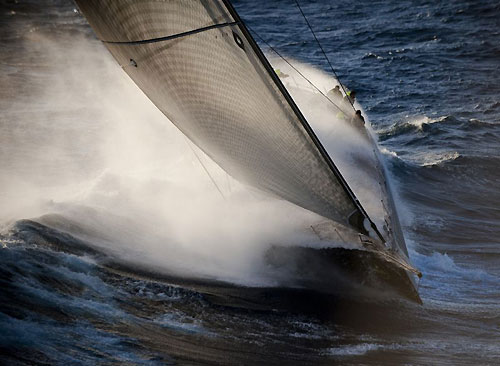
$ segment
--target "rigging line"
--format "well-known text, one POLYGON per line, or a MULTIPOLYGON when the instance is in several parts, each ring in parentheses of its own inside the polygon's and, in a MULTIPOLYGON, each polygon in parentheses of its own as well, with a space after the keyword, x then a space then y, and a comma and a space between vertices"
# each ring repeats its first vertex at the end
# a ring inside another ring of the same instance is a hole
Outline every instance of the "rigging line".
POLYGON ((283 56, 272 46, 251 27, 247 25, 247 29, 248 28, 265 44, 279 57, 285 62, 294 70, 305 80, 316 90, 334 106, 340 111, 343 112, 343 110, 325 94, 312 82, 301 72, 293 65, 283 56))
POLYGON ((193 147, 192 146, 189 140, 185 136, 186 142, 196 157, 198 161, 205 171, 214 185, 217 189, 224 200, 226 200, 226 198, 225 196, 208 170, 206 166, 205 166, 193 147))
POLYGON ((341 84, 342 89, 354 111, 356 111, 356 110, 351 99, 348 95, 343 84, 340 80, 333 67, 330 61, 316 35, 312 27, 302 9, 298 1, 299 0, 294 0, 299 10, 307 24, 313 36, 324 56, 331 70, 339 82, 340 86, 341 84))
POLYGON ((188 31, 168 36, 161 37, 143 40, 133 41, 112 41, 100 40, 104 43, 110 44, 127 45, 135 45, 151 43, 161 42, 199 33, 213 29, 236 25, 240 22, 236 21, 235 22, 231 22, 215 24, 208 26, 188 31))

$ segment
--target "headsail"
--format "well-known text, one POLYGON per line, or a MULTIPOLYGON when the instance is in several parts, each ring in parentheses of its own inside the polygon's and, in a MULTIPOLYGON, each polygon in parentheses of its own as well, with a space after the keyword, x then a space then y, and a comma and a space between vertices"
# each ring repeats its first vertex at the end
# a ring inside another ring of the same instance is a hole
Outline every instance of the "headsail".
POLYGON ((236 13, 227 0, 76 0, 79 6, 98 36, 102 40, 125 71, 162 112, 189 138, 225 170, 236 179, 271 193, 323 216, 363 232, 362 219, 368 217, 281 83, 272 70, 236 13))

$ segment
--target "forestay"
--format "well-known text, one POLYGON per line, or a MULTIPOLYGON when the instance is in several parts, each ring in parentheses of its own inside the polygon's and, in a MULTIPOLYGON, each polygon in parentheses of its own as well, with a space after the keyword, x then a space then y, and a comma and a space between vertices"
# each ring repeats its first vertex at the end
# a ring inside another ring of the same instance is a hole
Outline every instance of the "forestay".
POLYGON ((365 213, 308 126, 306 121, 268 65, 231 6, 222 0, 76 0, 79 6, 98 36, 105 44, 125 71, 164 114, 190 139, 234 178, 280 197, 323 216, 362 231, 361 220, 353 221, 352 217, 366 217, 365 213))

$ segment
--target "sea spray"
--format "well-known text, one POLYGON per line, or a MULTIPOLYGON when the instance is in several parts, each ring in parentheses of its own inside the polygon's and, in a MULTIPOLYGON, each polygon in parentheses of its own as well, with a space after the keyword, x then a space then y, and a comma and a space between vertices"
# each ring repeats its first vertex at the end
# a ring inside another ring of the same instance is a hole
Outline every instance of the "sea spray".
MULTIPOLYGON (((266 277, 263 254, 272 245, 323 245, 308 227, 324 219, 315 214, 241 184, 230 177, 200 150, 185 138, 128 78, 106 51, 96 40, 81 36, 53 38, 37 33, 35 55, 45 61, 43 77, 39 78, 36 72, 29 74, 31 86, 27 87, 22 114, 19 105, 13 105, 7 112, 12 118, 1 129, 11 131, 17 126, 22 126, 1 143, 10 160, 2 162, 2 207, 2 221, 39 217, 38 221, 83 239, 116 257, 158 270, 233 281, 240 284, 269 285, 274 283, 273 278, 266 277)), ((362 131, 351 126, 348 112, 345 120, 339 119, 327 101, 314 91, 291 86, 291 90, 335 161, 355 192, 378 225, 382 225, 383 213, 380 203, 380 193, 373 189, 378 184, 373 162, 373 148, 362 131)), ((300 64, 300 68, 324 91, 337 80, 309 66, 300 64)), ((303 80, 294 85, 301 87, 303 80)))
POLYGON ((40 221, 79 237, 121 258, 153 267, 185 274, 227 279, 240 283, 261 283, 262 253, 272 244, 290 245, 303 243, 309 245, 318 239, 307 228, 322 218, 296 206, 241 185, 231 178, 186 139, 152 104, 121 70, 98 42, 81 36, 52 38, 37 33, 35 55, 41 60, 47 60, 42 77, 38 79, 35 71, 29 74, 30 86, 20 85, 27 89, 22 105, 12 105, 7 114, 11 119, 2 124, 2 130, 12 132, 2 134, 2 147, 9 159, 2 159, 1 201, 3 222, 26 218, 41 217, 40 221), (222 196, 214 185, 212 178, 222 191, 222 196), (204 168, 210 172, 211 180, 204 168))

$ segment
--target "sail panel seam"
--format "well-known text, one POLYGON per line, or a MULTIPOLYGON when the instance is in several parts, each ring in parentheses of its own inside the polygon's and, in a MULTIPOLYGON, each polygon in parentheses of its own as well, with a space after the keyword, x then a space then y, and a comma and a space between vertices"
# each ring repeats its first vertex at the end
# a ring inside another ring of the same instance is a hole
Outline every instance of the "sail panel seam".
POLYGON ((161 42, 183 37, 199 33, 210 30, 229 26, 238 25, 239 21, 230 22, 215 24, 208 26, 176 34, 168 36, 154 38, 150 39, 134 41, 112 41, 100 40, 104 43, 108 44, 129 45, 137 45, 144 44, 161 42))

